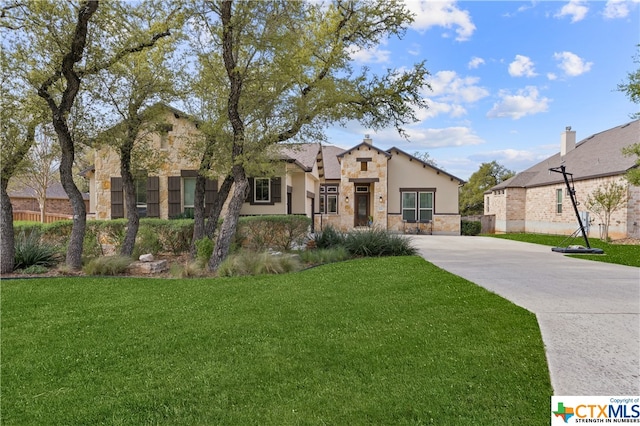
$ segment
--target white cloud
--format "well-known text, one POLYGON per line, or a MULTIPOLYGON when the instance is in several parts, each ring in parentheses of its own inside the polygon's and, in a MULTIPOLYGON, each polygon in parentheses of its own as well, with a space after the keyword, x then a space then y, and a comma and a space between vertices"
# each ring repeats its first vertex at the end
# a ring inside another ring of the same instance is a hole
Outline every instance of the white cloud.
POLYGON ((520 77, 524 76, 529 77, 533 77, 537 75, 534 69, 534 64, 529 57, 521 55, 516 55, 515 60, 509 64, 508 70, 510 75, 516 77, 520 77))
POLYGON ((413 56, 417 56, 420 54, 421 50, 421 48, 420 44, 416 43, 413 43, 409 49, 406 51, 413 56))
POLYGON ((412 24, 412 28, 421 32, 437 26, 449 29, 455 28, 456 36, 456 41, 467 41, 471 36, 476 28, 472 21, 468 11, 459 9, 454 0, 444 0, 440 1, 424 0, 411 0, 406 3, 407 8, 415 15, 415 19, 412 24))
POLYGON ((428 109, 422 109, 415 111, 416 116, 419 121, 422 121, 430 119, 442 114, 447 114, 452 117, 460 117, 467 114, 467 111, 462 105, 436 101, 432 99, 426 99, 428 105, 428 109))
POLYGON ((468 64, 468 68, 471 69, 475 69, 479 67, 481 65, 485 63, 485 60, 479 57, 473 57, 468 64))
POLYGON ((623 18, 627 17, 629 13, 629 9, 628 4, 626 0, 608 0, 602 13, 605 19, 612 19, 623 18))
POLYGON ((370 49, 353 49, 350 53, 351 59, 356 62, 361 63, 386 63, 390 62, 391 51, 387 50, 383 50, 378 47, 380 46, 375 46, 370 49))
POLYGON ((430 82, 433 91, 427 95, 437 97, 442 101, 473 103, 489 95, 488 90, 483 87, 478 85, 479 77, 459 77, 455 71, 440 71, 435 74, 430 82))
POLYGON ((582 0, 571 0, 570 2, 564 5, 558 13, 556 13, 555 17, 560 18, 567 16, 571 16, 571 22, 574 23, 584 19, 588 11, 588 7, 584 3, 582 0))
POLYGON ((473 133, 472 128, 462 127, 434 128, 409 128, 407 132, 411 141, 411 146, 414 150, 421 148, 435 148, 454 147, 478 145, 485 142, 481 137, 473 133))
POLYGON ((515 95, 506 90, 501 90, 498 95, 501 99, 493 105, 492 109, 487 114, 487 118, 509 118, 516 120, 526 116, 548 111, 550 99, 545 97, 540 97, 538 89, 533 86, 527 86, 526 88, 518 90, 515 95))
POLYGON ((548 73, 547 74, 547 78, 552 81, 557 79, 557 75, 554 73, 550 73, 552 72, 548 73))
POLYGON ((561 62, 558 65, 559 68, 563 70, 566 75, 571 76, 577 76, 589 72, 593 63, 591 62, 586 62, 581 58, 577 55, 571 52, 565 51, 558 53, 554 53, 554 59, 561 62))

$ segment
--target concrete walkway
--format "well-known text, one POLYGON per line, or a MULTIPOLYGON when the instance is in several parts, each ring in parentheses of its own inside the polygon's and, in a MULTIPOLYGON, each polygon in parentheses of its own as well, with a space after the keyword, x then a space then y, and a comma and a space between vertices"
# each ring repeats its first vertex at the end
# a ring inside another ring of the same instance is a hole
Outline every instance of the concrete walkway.
POLYGON ((425 259, 442 268, 477 284, 536 314, 546 349, 554 395, 640 395, 640 268, 569 258, 545 246, 486 237, 440 236, 415 236, 413 242, 425 259))

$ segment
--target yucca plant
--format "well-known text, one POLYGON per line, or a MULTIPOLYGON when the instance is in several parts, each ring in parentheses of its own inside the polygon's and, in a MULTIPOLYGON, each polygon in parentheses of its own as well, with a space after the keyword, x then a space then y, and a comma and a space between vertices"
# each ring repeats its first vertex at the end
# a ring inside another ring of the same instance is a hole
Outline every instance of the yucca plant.
POLYGON ((17 237, 15 241, 15 256, 14 269, 24 269, 35 265, 45 267, 50 267, 55 265, 60 259, 60 255, 56 246, 42 241, 40 233, 35 231, 29 233, 21 232, 17 237))

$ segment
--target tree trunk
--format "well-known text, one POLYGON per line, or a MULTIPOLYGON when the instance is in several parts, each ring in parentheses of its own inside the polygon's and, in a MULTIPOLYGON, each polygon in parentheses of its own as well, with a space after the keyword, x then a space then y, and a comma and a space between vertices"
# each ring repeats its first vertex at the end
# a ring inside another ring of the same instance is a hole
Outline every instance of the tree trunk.
POLYGON ((134 248, 140 221, 137 205, 135 184, 133 175, 131 171, 131 156, 139 128, 139 124, 135 117, 137 109, 135 106, 130 106, 129 117, 127 121, 127 129, 125 139, 120 148, 120 162, 123 190, 125 202, 127 223, 124 241, 121 250, 122 256, 132 256, 134 248))
POLYGON ((246 199, 248 188, 248 181, 242 165, 235 165, 233 168, 233 178, 235 186, 231 200, 229 204, 227 213, 217 238, 214 250, 208 264, 209 270, 215 273, 228 254, 232 239, 235 234, 238 220, 241 208, 246 199))
POLYGON ((13 211, 9 196, 6 190, 8 185, 8 179, 0 179, 0 236, 0 273, 3 274, 12 272, 14 268, 15 254, 13 219, 13 211))
POLYGON ((219 190, 213 206, 211 210, 205 226, 205 234, 208 238, 213 239, 223 207, 229 195, 233 182, 233 178, 230 176, 226 176, 219 190))
POLYGON ((196 242, 204 237, 205 233, 205 195, 206 177, 198 174, 196 178, 194 201, 194 227, 190 253, 192 259, 196 257, 196 242))
POLYGON ((126 211, 127 224, 124 241, 121 250, 121 254, 124 256, 132 256, 134 248, 140 221, 137 206, 134 179, 128 165, 125 168, 124 161, 121 161, 121 172, 123 189, 127 213, 126 211))
POLYGON ((60 141, 62 152, 60 167, 60 173, 61 183, 71 202, 73 214, 73 224, 66 256, 66 265, 73 270, 80 270, 82 266, 82 257, 84 237, 86 229, 86 209, 83 197, 76 185, 73 179, 74 145, 65 122, 64 125, 65 134, 59 131, 60 125, 55 121, 54 125, 60 141))
POLYGON ((46 221, 46 194, 45 197, 42 201, 40 205, 41 209, 41 223, 45 223, 46 221))
POLYGON ((98 8, 98 1, 88 1, 82 3, 78 11, 78 17, 71 45, 69 50, 62 59, 61 67, 38 88, 38 95, 46 101, 52 114, 52 122, 61 147, 61 154, 60 171, 61 183, 71 202, 73 214, 73 224, 66 259, 66 265, 73 270, 79 270, 82 265, 82 257, 83 243, 86 226, 86 209, 82 195, 73 181, 74 143, 67 121, 68 114, 71 110, 80 87, 81 80, 74 68, 76 63, 81 61, 85 50, 89 21, 98 8), (64 78, 66 86, 58 103, 50 91, 52 86, 58 82, 61 74, 64 78))

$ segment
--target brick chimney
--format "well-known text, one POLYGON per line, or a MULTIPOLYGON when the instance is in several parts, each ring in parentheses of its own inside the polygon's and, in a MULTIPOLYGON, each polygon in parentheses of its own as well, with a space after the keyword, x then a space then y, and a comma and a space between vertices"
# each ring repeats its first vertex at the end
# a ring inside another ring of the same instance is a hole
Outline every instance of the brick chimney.
POLYGON ((576 132, 571 130, 571 126, 567 126, 565 130, 561 135, 561 143, 560 152, 561 156, 565 156, 566 154, 574 149, 576 145, 576 132))
POLYGON ((369 134, 366 134, 363 140, 363 142, 369 145, 372 145, 372 139, 371 139, 369 134))

